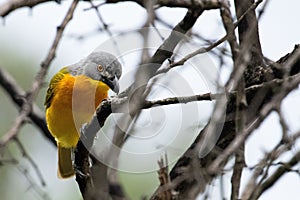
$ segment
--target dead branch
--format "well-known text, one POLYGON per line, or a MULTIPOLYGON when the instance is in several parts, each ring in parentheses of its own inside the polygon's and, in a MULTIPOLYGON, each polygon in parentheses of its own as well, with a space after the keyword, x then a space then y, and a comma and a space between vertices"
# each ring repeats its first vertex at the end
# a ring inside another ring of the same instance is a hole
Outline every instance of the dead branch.
POLYGON ((160 158, 162 159, 158 160, 159 169, 157 173, 158 173, 158 177, 160 182, 160 187, 161 189, 158 194, 158 199, 161 200, 170 200, 175 199, 175 195, 173 190, 172 189, 167 187, 170 182, 169 172, 167 155, 165 155, 165 158, 160 158), (163 189, 164 188, 166 189, 163 189))
MULTIPOLYGON (((260 78, 263 76, 257 76, 257 71, 262 71, 265 66, 263 62, 263 56, 259 37, 258 28, 258 20, 256 16, 255 10, 250 10, 241 21, 238 25, 239 39, 241 47, 241 55, 249 57, 249 62, 247 67, 246 67, 244 75, 245 75, 246 85, 252 85, 256 83, 261 82, 260 78)), ((254 4, 254 0, 246 1, 235 0, 235 7, 238 18, 244 14, 246 10, 254 4)), ((262 2, 261 0, 257 2, 262 2)))
POLYGON ((285 163, 277 169, 274 173, 269 176, 269 178, 264 181, 257 189, 254 196, 250 199, 258 199, 261 195, 278 181, 282 176, 288 172, 290 172, 292 167, 299 163, 300 159, 300 151, 298 151, 289 161, 285 163))
POLYGON ((267 177, 269 173, 269 168, 278 157, 290 149, 295 143, 300 136, 300 132, 298 132, 286 138, 287 139, 283 142, 284 141, 279 141, 279 142, 271 151, 267 152, 257 165, 254 167, 254 171, 252 177, 251 175, 251 179, 247 182, 246 188, 248 188, 243 192, 242 199, 249 199, 255 197, 256 200, 259 195, 258 188, 262 186, 263 183, 267 177), (260 181, 256 180, 261 176, 260 181))
MULTIPOLYGON (((232 15, 230 10, 228 1, 224 1, 223 6, 220 10, 221 15, 224 26, 228 36, 228 42, 230 46, 234 68, 234 71, 238 71, 240 67, 243 69, 241 71, 243 74, 247 60, 242 58, 241 56, 243 52, 240 52, 241 48, 238 44, 236 35, 235 34, 235 28, 232 15)), ((247 103, 245 89, 245 81, 244 76, 242 76, 234 80, 237 82, 236 97, 236 104, 235 131, 237 135, 245 130, 246 116, 247 103)), ((231 200, 239 199, 239 193, 243 169, 245 166, 245 154, 244 156, 245 143, 242 143, 240 147, 237 150, 235 154, 235 161, 233 169, 233 173, 231 177, 231 200)))
POLYGON ((23 156, 29 161, 31 165, 34 169, 40 181, 42 186, 46 186, 46 183, 40 170, 37 165, 31 157, 29 153, 26 150, 24 146, 20 140, 16 137, 14 137, 14 140, 17 145, 19 148, 22 154, 22 156, 23 156))

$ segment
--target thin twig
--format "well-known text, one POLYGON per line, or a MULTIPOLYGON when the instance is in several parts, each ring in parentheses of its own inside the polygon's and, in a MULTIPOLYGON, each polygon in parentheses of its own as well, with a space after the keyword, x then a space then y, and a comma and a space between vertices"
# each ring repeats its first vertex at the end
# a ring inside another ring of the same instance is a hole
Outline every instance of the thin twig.
POLYGON ((278 104, 276 110, 278 114, 279 118, 279 121, 281 125, 282 131, 282 137, 281 139, 283 143, 286 140, 287 136, 288 129, 288 125, 285 119, 281 110, 281 105, 278 101, 278 104))
POLYGON ((41 172, 39 168, 35 162, 27 152, 24 146, 18 138, 19 137, 14 137, 14 140, 15 142, 18 146, 20 150, 22 155, 27 159, 34 169, 38 177, 41 182, 42 186, 46 186, 46 183, 41 172))
MULTIPOLYGON (((89 1, 90 5, 91 5, 91 9, 94 9, 98 18, 103 26, 103 27, 105 31, 113 42, 113 46, 114 45, 117 52, 117 55, 121 55, 121 52, 118 44, 114 36, 113 35, 112 31, 110 30, 109 26, 104 20, 99 10, 99 6, 103 5, 104 4, 99 4, 98 6, 93 3, 93 1, 89 1)), ((124 60, 123 62, 122 57, 118 57, 120 58, 122 63, 124 63, 124 60)))
POLYGON ((259 187, 261 187, 261 186, 265 180, 269 175, 269 169, 275 159, 276 160, 281 155, 290 149, 292 145, 294 145, 297 140, 300 136, 300 132, 298 132, 286 138, 286 143, 279 142, 271 151, 270 151, 264 155, 264 156, 254 168, 256 168, 255 169, 245 188, 247 189, 243 191, 242 199, 248 199, 252 196, 254 195, 255 196, 259 187), (256 180, 260 177, 260 182, 256 180))
POLYGON ((268 179, 267 179, 262 183, 260 187, 257 188, 256 193, 253 199, 258 199, 263 193, 277 182, 279 178, 280 178, 287 172, 293 171, 290 169, 295 165, 299 163, 300 159, 300 151, 298 151, 288 162, 284 163, 284 165, 279 167, 275 172, 270 175, 268 179))
POLYGON ((36 193, 38 195, 39 199, 46 200, 51 200, 50 196, 44 191, 36 184, 36 180, 32 177, 27 168, 22 166, 23 165, 18 165, 17 168, 21 175, 25 177, 25 179, 28 183, 29 184, 27 188, 29 191, 29 189, 36 193))
POLYGON ((159 183, 160 181, 160 187, 158 195, 160 200, 171 200, 175 198, 174 196, 175 194, 173 188, 168 188, 167 186, 169 185, 170 181, 168 163, 167 154, 165 154, 165 158, 161 157, 161 158, 158 162, 159 169, 157 173, 158 173, 159 183))
POLYGON ((198 101, 209 101, 217 99, 219 95, 217 94, 206 93, 204 94, 194 95, 190 96, 178 97, 173 97, 157 100, 145 100, 145 102, 143 104, 142 109, 146 109, 151 108, 158 106, 167 105, 171 105, 180 103, 180 104, 184 103, 188 103, 198 101))

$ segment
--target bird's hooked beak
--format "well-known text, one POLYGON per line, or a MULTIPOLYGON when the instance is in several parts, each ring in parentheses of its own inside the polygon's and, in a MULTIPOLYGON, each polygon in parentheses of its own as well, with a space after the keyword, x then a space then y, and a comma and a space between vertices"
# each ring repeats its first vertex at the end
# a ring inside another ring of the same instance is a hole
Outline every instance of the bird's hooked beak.
POLYGON ((117 94, 119 93, 119 82, 117 77, 115 76, 112 78, 103 77, 102 81, 108 86, 109 86, 109 88, 117 94))

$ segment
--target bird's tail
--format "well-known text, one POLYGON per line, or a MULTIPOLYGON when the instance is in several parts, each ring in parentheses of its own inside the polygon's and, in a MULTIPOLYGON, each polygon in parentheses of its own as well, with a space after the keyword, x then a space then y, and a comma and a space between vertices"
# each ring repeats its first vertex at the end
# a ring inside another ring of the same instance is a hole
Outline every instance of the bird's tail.
POLYGON ((71 148, 65 148, 61 146, 58 143, 58 177, 61 178, 68 178, 74 175, 75 173, 74 169, 73 168, 71 156, 71 148))

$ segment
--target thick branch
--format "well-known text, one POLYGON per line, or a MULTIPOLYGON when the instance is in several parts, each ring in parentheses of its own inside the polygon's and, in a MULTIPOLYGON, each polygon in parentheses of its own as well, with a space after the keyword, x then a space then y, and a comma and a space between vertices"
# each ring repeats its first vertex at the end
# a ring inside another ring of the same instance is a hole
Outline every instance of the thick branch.
MULTIPOLYGON (((263 56, 259 37, 258 28, 258 21, 256 15, 255 10, 250 10, 246 15, 243 14, 254 4, 254 0, 245 1, 241 0, 235 0, 235 6, 237 17, 238 18, 243 15, 244 17, 238 25, 239 39, 241 48, 240 49, 241 53, 240 55, 244 57, 249 57, 249 61, 245 70, 245 77, 246 85, 251 85, 256 84, 262 81, 263 75, 264 73, 259 76, 257 74, 258 71, 262 71, 264 66, 263 60, 263 56)), ((261 0, 257 1, 261 3, 261 0)))
POLYGON ((205 10, 201 9, 195 10, 191 9, 190 11, 189 9, 182 21, 177 24, 172 31, 170 35, 158 49, 152 57, 149 63, 161 64, 167 59, 171 57, 173 53, 173 51, 178 43, 178 42, 182 40, 184 35, 185 34, 192 28, 198 18, 202 13, 205 10))
POLYGON ((295 45, 294 50, 290 53, 289 53, 284 56, 276 63, 272 63, 271 66, 272 69, 276 78, 283 78, 285 73, 288 72, 287 75, 294 75, 300 72, 300 56, 296 56, 299 55, 300 47, 299 43, 298 45, 295 45), (292 56, 292 60, 291 58, 292 56))
MULTIPOLYGON (((79 186, 82 195, 84 199, 92 199, 95 194, 94 188, 92 182, 98 178, 94 176, 98 174, 96 173, 101 173, 101 170, 93 174, 92 176, 90 171, 89 152, 93 144, 94 139, 97 133, 104 124, 109 115, 112 113, 111 109, 111 105, 112 101, 108 100, 109 101, 103 101, 97 109, 92 119, 88 124, 83 126, 81 130, 81 139, 78 143, 75 152, 75 160, 76 176, 76 180, 79 186)), ((103 197, 109 195, 104 193, 101 191, 109 190, 106 188, 98 188, 98 192, 102 192, 102 193, 97 195, 99 197, 103 197)), ((102 174, 105 175, 107 174, 102 174)), ((105 182, 107 181, 102 181, 105 182)))

